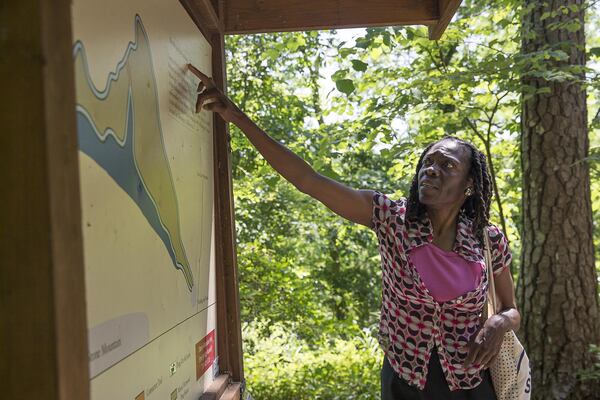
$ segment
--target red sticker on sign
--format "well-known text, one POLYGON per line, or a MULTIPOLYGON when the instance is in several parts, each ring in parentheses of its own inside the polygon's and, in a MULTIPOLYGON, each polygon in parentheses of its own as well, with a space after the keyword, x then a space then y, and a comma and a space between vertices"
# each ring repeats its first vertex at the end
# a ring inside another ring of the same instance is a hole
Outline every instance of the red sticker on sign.
POLYGON ((202 339, 195 345, 196 351, 196 380, 200 379, 203 374, 211 367, 215 359, 215 340, 214 342, 215 331, 213 330, 202 339))

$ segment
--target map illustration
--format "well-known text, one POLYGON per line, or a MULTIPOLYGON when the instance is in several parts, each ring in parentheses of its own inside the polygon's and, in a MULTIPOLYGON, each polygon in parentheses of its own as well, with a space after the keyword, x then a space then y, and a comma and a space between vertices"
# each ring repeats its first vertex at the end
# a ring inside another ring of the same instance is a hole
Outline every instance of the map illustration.
POLYGON ((199 398, 214 379, 211 368, 204 370, 217 348, 201 347, 203 339, 216 329, 214 168, 213 115, 208 112, 194 113, 198 81, 186 68, 189 62, 208 74, 212 73, 212 47, 178 0, 161 0, 154 2, 139 0, 117 1, 72 0, 71 5, 72 29, 72 59, 75 78, 79 176, 83 236, 90 393, 91 400, 122 399, 158 400, 163 399, 191 400, 199 398))
POLYGON ((182 239, 178 201, 172 175, 163 140, 163 135, 158 108, 157 89, 148 38, 140 17, 135 15, 135 41, 129 43, 123 57, 109 75, 104 89, 98 89, 91 80, 83 42, 75 42, 73 49, 76 83, 76 111, 79 146, 80 150, 96 162, 137 205, 150 226, 160 238, 176 269, 182 272, 190 292, 194 286, 194 278, 182 239))

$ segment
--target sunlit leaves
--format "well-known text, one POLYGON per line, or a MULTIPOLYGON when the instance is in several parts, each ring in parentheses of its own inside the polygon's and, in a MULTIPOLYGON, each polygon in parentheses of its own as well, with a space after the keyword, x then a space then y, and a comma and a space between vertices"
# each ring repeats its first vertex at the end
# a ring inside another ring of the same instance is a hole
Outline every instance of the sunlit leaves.
MULTIPOLYGON (((388 170, 399 187, 407 187, 414 173, 414 164, 420 151, 426 144, 447 134, 454 134, 471 141, 481 149, 489 149, 490 157, 498 158, 495 163, 509 168, 497 168, 496 179, 502 198, 493 204, 493 220, 505 226, 515 250, 519 249, 517 225, 519 208, 503 204, 513 201, 518 202, 518 192, 511 189, 520 183, 519 159, 511 154, 518 151, 519 126, 513 122, 519 111, 519 100, 521 85, 519 67, 530 68, 532 62, 519 57, 520 47, 518 25, 513 22, 519 14, 519 9, 512 4, 488 6, 479 4, 470 15, 471 7, 465 7, 466 14, 450 25, 442 41, 430 42, 426 28, 409 27, 368 29, 365 35, 356 39, 357 46, 344 52, 353 57, 340 56, 339 64, 352 66, 352 60, 358 59, 369 66, 365 71, 346 68, 343 78, 353 80, 355 88, 347 100, 338 99, 333 103, 346 110, 351 103, 360 125, 367 129, 369 119, 378 121, 377 128, 390 125, 393 119, 398 118, 406 122, 407 131, 402 133, 410 146, 400 147, 392 139, 390 148, 380 153, 392 158, 392 165, 388 170), (501 206, 505 220, 499 221, 501 206), (501 152, 497 149, 509 149, 512 153, 501 152)), ((539 57, 539 63, 563 61, 569 55, 561 49, 554 49, 539 57)), ((551 79, 562 79, 555 72, 551 79)), ((394 135, 392 130, 380 137, 394 135)))
POLYGON ((304 37, 300 35, 293 35, 287 40, 285 44, 287 48, 290 52, 294 52, 298 50, 299 47, 304 46, 306 45, 306 41, 304 37))

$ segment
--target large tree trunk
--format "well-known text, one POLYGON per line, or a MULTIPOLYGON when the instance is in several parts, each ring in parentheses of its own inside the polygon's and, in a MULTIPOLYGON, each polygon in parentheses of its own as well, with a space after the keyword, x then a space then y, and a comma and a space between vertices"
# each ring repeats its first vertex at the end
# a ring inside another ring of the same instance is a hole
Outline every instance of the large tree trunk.
MULTIPOLYGON (((593 361, 588 349, 591 343, 600 344, 600 325, 598 297, 598 283, 594 263, 589 169, 587 163, 581 161, 589 153, 585 88, 573 79, 562 82, 524 75, 522 84, 545 89, 545 93, 539 93, 530 98, 523 98, 522 118, 523 218, 521 273, 519 281, 518 297, 522 318, 522 334, 532 365, 534 399, 587 399, 598 398, 600 391, 597 382, 578 380, 578 372, 591 367, 593 361)), ((550 71, 585 65, 585 43, 582 1, 556 0, 541 1, 525 0, 524 7, 532 6, 532 10, 524 15, 522 52, 526 56, 545 49, 561 49, 569 55, 567 59, 545 61, 550 71), (579 30, 576 25, 555 29, 556 23, 563 21, 579 21, 579 30), (561 7, 578 6, 564 14, 561 7), (548 15, 554 11, 560 11, 555 15, 548 15)))

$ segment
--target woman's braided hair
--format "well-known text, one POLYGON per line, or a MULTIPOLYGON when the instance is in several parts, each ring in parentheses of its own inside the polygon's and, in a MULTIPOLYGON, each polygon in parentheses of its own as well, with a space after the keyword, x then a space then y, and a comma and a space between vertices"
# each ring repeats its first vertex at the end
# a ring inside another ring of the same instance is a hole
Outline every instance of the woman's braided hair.
POLYGON ((492 192, 491 181, 487 171, 486 156, 469 142, 463 140, 453 136, 446 136, 438 141, 430 144, 425 148, 420 157, 416 167, 416 172, 413 178, 410 190, 407 207, 407 219, 419 219, 423 217, 426 212, 426 206, 419 202, 418 189, 418 175, 422 165, 424 157, 433 145, 444 140, 453 140, 466 147, 471 150, 471 162, 469 174, 473 179, 473 188, 474 194, 468 197, 463 204, 461 208, 469 218, 473 220, 473 232, 483 245, 483 233, 485 228, 489 222, 489 212, 492 196, 492 192))

